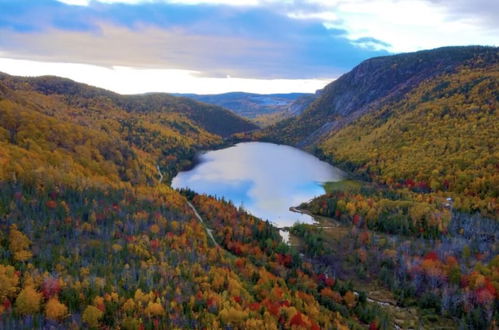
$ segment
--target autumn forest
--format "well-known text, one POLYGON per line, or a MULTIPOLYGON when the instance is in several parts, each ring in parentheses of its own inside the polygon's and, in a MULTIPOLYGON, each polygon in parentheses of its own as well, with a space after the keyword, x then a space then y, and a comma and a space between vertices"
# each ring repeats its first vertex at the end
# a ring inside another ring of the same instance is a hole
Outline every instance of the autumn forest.
POLYGON ((494 329, 499 326, 499 112, 499 49, 492 47, 452 47, 369 59, 327 86, 303 112, 264 126, 218 106, 166 94, 122 95, 59 77, 27 78, 0 73, 0 328, 11 329, 51 328, 134 329, 494 329), (288 228, 290 239, 287 243, 276 226, 225 199, 171 187, 171 180, 181 171, 194 167, 199 152, 225 148, 242 141, 265 141, 296 146, 343 170, 347 177, 342 181, 324 183, 324 194, 293 208, 316 219, 314 224, 296 224, 288 228))

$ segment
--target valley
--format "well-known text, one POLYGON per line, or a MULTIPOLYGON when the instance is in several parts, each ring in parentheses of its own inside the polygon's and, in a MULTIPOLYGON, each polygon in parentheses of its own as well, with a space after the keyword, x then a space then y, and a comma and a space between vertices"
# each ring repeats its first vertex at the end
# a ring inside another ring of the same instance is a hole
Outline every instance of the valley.
POLYGON ((167 94, 122 95, 57 77, 21 78, 0 73, 0 328, 101 328, 148 329, 198 328, 229 329, 455 329, 495 329, 499 321, 499 256, 498 151, 499 51, 494 47, 447 47, 447 48, 369 59, 327 86, 303 110, 264 128, 221 107, 167 94), (289 245, 282 239, 279 230, 285 228, 290 232, 289 245))
POLYGON ((232 92, 232 93, 209 95, 187 94, 173 94, 198 101, 223 107, 232 111, 236 114, 249 119, 263 127, 273 124, 281 120, 299 115, 305 109, 317 98, 317 94, 294 93, 284 94, 269 94, 265 95, 239 92, 232 92))

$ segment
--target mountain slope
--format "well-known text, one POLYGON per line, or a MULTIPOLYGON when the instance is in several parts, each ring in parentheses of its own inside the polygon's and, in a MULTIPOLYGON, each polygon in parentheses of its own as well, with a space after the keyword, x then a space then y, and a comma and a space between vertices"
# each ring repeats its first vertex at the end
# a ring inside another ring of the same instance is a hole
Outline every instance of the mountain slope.
POLYGON ((422 82, 444 74, 453 72, 462 64, 478 56, 482 57, 486 61, 493 61, 497 54, 497 48, 487 47, 469 46, 471 47, 449 47, 398 55, 373 58, 363 62, 351 71, 325 87, 319 98, 315 101, 298 117, 289 119, 267 129, 264 133, 267 139, 304 147, 310 147, 317 143, 330 132, 337 130, 368 112, 377 110, 385 104, 399 100, 407 93, 415 88, 422 82))
POLYGON ((162 93, 156 93, 140 95, 122 95, 62 78, 49 76, 33 78, 12 77, 4 74, 0 74, 0 81, 8 87, 18 90, 32 90, 47 95, 61 95, 69 105, 78 107, 95 106, 105 108, 110 107, 117 107, 132 113, 177 113, 183 115, 208 132, 222 136, 226 136, 236 133, 256 129, 255 125, 244 119, 221 107, 200 103, 189 99, 177 97, 162 93))
MULTIPOLYGON (((321 219, 320 226, 296 226, 293 232, 309 242, 304 253, 317 256, 318 262, 355 282, 355 278, 390 290, 404 306, 418 306, 437 315, 453 316, 456 325, 421 325, 427 329, 442 328, 485 329, 497 327, 499 294, 499 259, 498 255, 499 221, 499 48, 471 47, 456 47, 369 60, 330 85, 322 96, 302 116, 270 129, 272 137, 284 132, 284 139, 312 149, 318 156, 345 169, 352 174, 351 180, 326 184, 327 193, 299 207, 321 219), (328 231, 329 221, 336 224, 333 230, 328 231), (353 245, 349 238, 353 236, 358 240, 353 245), (344 225, 345 235, 339 234, 344 225)), ((416 326, 404 321, 398 324, 403 328, 416 326)))
POLYGON ((499 205, 496 200, 499 195, 499 174, 498 170, 499 158, 499 115, 497 108, 499 101, 499 57, 494 61, 485 60, 478 58, 467 64, 462 66, 453 73, 443 75, 420 84, 400 101, 388 104, 375 111, 365 115, 350 124, 328 136, 319 146, 322 153, 358 173, 365 173, 378 182, 392 184, 396 183, 411 188, 418 185, 434 192, 454 197, 454 207, 467 212, 479 211, 492 217, 499 216, 499 205))

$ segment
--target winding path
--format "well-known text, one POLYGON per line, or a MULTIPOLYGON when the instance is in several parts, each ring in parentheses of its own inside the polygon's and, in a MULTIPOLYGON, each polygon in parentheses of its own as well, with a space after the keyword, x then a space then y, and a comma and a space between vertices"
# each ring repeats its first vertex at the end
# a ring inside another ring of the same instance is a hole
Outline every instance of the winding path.
POLYGON ((193 206, 191 202, 187 200, 187 203, 193 211, 197 219, 198 219, 205 229, 208 235, 212 241, 217 247, 221 248, 221 247, 215 239, 212 233, 212 230, 208 228, 206 224, 202 218, 199 214, 195 207, 193 206))
POLYGON ((156 165, 157 170, 159 175, 159 183, 162 183, 163 179, 164 178, 160 168, 159 165, 156 165))

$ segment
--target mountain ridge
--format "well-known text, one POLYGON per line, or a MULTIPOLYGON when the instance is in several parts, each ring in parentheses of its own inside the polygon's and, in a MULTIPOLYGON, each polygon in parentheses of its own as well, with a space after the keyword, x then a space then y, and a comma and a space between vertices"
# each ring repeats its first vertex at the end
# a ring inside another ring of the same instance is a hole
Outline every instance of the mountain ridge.
POLYGON ((439 75, 451 72, 466 61, 480 55, 492 57, 497 57, 497 48, 482 46, 465 46, 461 47, 446 47, 423 51, 371 58, 363 62, 350 71, 328 85, 323 89, 320 96, 299 116, 276 124, 268 128, 263 134, 266 138, 278 142, 287 143, 304 148, 310 148, 332 131, 337 130, 363 115, 378 108, 383 104, 400 99, 406 93, 423 81, 439 75))
MULTIPOLYGON (((13 157, 11 163, 5 170, 5 175, 19 177, 19 173, 29 173, 28 169, 45 162, 51 163, 50 151, 60 152, 60 163, 73 163, 64 171, 58 163, 50 164, 59 172, 48 175, 59 179, 70 171, 85 181, 131 182, 150 183, 156 181, 158 165, 169 181, 175 173, 189 165, 199 149, 214 148, 223 144, 223 138, 237 132, 252 130, 258 127, 226 109, 164 94, 126 96, 66 79, 52 76, 29 78, 0 74, 0 139, 5 143, 3 154, 5 158, 13 157), (19 152, 30 157, 14 157, 19 152), (34 164, 30 164, 29 159, 38 159, 34 164), (117 150, 113 151, 113 144, 117 150)), ((44 165, 40 169, 46 170, 44 165)))

